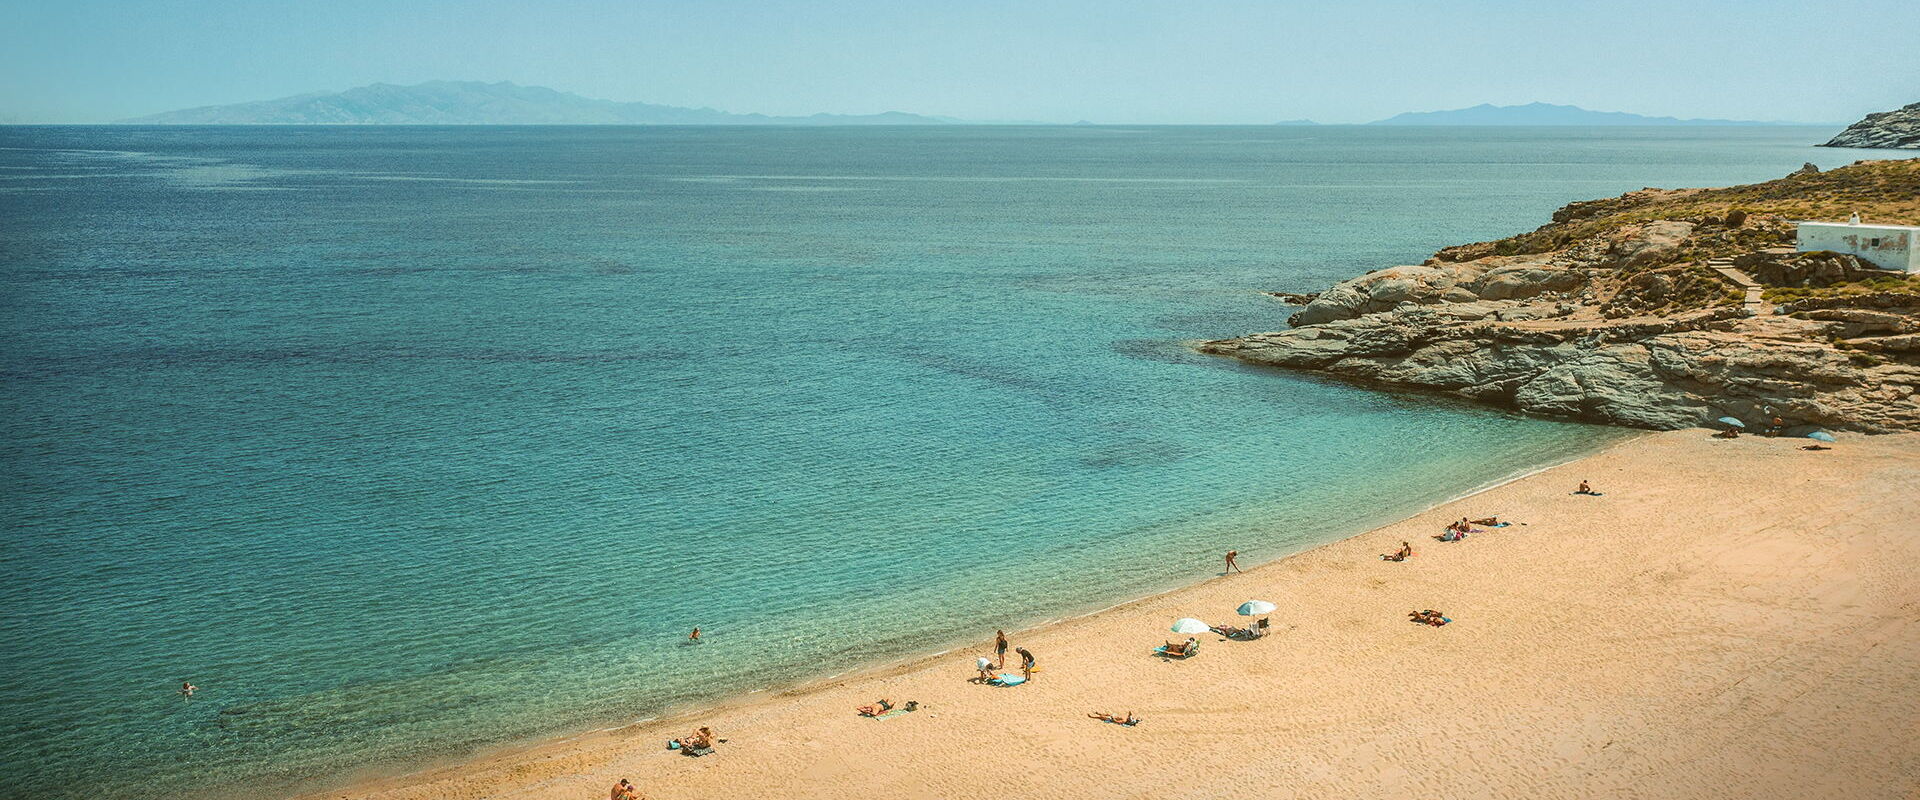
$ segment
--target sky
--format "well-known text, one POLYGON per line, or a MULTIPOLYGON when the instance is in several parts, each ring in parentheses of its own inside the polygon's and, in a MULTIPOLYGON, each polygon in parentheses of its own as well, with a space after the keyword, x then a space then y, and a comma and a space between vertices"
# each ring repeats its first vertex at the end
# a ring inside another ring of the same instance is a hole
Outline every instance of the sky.
POLYGON ((1339 123, 1368 121, 1407 111, 1540 101, 1665 116, 1842 123, 1920 100, 1920 39, 1912 0, 1747 0, 1740 2, 1586 0, 1257 0, 1083 1, 852 0, 803 2, 694 0, 0 0, 0 123, 101 122, 187 107, 259 100, 382 82, 408 84, 432 80, 506 80, 599 98, 783 115, 904 111, 981 120, 1163 124, 1265 123, 1300 118, 1339 123))

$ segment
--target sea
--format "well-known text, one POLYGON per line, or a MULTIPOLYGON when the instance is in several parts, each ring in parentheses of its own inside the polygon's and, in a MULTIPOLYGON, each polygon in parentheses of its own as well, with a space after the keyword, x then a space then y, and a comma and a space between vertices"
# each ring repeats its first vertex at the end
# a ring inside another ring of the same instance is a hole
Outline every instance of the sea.
POLYGON ((1561 204, 1640 188, 1738 184, 1875 155, 1812 147, 1832 131, 1806 128, 1002 127, 9 127, 0 127, 0 783, 0 797, 83 798, 110 784, 142 797, 274 797, 639 720, 953 647, 957 674, 990 637, 1209 578, 1231 548, 1248 564, 1282 557, 1413 513, 1450 497, 1619 442, 1627 433, 1198 356, 1193 341, 1283 328, 1292 309, 1261 291, 1311 292, 1374 268, 1419 262, 1439 247, 1532 230, 1561 204))

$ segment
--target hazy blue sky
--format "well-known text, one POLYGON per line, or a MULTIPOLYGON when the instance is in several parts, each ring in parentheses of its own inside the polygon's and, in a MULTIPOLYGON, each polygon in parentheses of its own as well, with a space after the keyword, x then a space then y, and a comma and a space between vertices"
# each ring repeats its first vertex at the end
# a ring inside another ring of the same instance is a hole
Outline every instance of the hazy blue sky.
POLYGON ((723 0, 310 0, 0 0, 0 121, 100 121, 190 106, 246 101, 381 82, 414 83, 430 79, 509 80, 604 98, 782 114, 899 110, 982 119, 1172 123, 1266 122, 1301 117, 1334 122, 1368 121, 1402 111, 1542 101, 1673 116, 1841 121, 1920 100, 1920 36, 1913 0, 1747 0, 1743 2, 1269 0, 1265 2, 1110 2, 864 0, 778 3, 723 0))

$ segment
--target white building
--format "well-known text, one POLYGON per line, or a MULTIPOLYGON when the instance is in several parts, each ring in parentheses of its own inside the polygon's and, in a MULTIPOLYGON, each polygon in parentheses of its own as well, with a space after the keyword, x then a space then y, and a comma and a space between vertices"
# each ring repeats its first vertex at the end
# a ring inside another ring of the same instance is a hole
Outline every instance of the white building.
POLYGON ((1804 221, 1797 223, 1798 250, 1802 252, 1829 251, 1853 255, 1878 267, 1910 273, 1920 273, 1920 226, 1863 224, 1855 214, 1848 223, 1804 221))

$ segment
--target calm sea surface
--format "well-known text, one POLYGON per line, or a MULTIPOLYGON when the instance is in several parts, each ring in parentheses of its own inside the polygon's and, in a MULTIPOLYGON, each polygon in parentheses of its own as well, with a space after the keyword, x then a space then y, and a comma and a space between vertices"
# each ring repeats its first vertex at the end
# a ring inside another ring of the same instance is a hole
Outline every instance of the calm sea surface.
POLYGON ((1182 342, 1282 327, 1289 310, 1254 290, 1310 291, 1371 268, 1418 261, 1438 247, 1534 228, 1559 204, 1643 187, 1744 183, 1863 156, 1809 147, 1831 131, 1803 129, 957 128, 12 128, 0 137, 0 796, 90 797, 109 774, 144 797, 274 793, 529 739, 633 720, 719 696, 818 677, 1113 603, 1209 575, 1229 546, 1258 562, 1348 534, 1488 482, 1616 441, 1621 433, 1245 368, 1191 354, 1182 342), (203 687, 189 702, 173 693, 183 679, 203 687), (711 641, 681 646, 695 624, 711 641))

